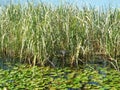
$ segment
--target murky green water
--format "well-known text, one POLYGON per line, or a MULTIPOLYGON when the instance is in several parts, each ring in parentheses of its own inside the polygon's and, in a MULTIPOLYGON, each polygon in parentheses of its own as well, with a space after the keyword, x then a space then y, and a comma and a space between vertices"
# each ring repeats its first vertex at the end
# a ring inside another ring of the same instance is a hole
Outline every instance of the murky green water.
POLYGON ((15 64, 20 64, 18 60, 14 60, 9 58, 0 58, 0 69, 7 70, 11 70, 17 65, 15 64))

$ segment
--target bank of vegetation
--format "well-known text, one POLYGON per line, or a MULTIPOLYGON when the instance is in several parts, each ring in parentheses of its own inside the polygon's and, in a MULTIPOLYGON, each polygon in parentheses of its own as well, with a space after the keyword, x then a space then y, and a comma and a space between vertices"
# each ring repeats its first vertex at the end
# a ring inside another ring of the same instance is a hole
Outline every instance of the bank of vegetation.
POLYGON ((110 8, 107 10, 98 10, 94 8, 83 7, 81 10, 78 6, 66 5, 62 5, 54 7, 49 5, 48 6, 42 3, 35 5, 32 3, 28 3, 27 5, 15 4, 10 4, 3 7, 2 8, 0 12, 0 57, 5 58, 11 58, 15 60, 18 60, 23 63, 27 63, 33 65, 44 66, 59 67, 63 67, 67 66, 74 67, 81 65, 87 64, 89 62, 96 62, 101 60, 106 61, 113 64, 111 65, 116 69, 118 69, 120 64, 120 10, 118 9, 114 9, 114 10, 110 8))

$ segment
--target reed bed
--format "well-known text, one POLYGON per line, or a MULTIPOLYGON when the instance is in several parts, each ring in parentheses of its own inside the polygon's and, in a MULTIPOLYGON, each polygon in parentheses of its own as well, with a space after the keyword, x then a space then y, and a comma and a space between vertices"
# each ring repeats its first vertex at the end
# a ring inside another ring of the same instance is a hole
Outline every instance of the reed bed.
POLYGON ((53 8, 53 6, 48 6, 42 3, 37 4, 39 5, 35 5, 32 3, 28 3, 26 7, 26 5, 16 4, 12 4, 4 6, 0 14, 0 56, 3 57, 12 58, 20 60, 21 63, 26 62, 32 65, 38 65, 43 66, 47 65, 58 66, 77 66, 81 64, 82 63, 87 63, 91 60, 95 60, 95 59, 98 55, 100 58, 104 58, 104 60, 120 62, 120 11, 119 9, 115 9, 113 10, 109 8, 108 10, 104 11, 96 10, 95 8, 83 7, 81 10, 79 7, 66 4, 67 5, 60 5, 53 8))

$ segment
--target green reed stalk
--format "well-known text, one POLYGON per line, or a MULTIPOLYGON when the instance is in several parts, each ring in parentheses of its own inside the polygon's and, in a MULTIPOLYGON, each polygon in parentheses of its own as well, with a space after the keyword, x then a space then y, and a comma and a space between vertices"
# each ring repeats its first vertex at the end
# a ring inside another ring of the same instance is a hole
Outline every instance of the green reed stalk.
POLYGON ((62 65, 63 62, 65 62, 65 65, 78 66, 81 62, 86 64, 89 60, 93 60, 93 58, 95 58, 98 53, 102 55, 101 57, 108 55, 113 58, 119 61, 120 59, 119 57, 120 53, 120 29, 119 31, 120 25, 120 11, 117 9, 113 10, 109 9, 108 11, 101 11, 97 10, 94 8, 90 8, 86 7, 82 9, 80 9, 76 6, 77 7, 70 5, 62 5, 54 7, 45 5, 45 4, 40 3, 36 6, 32 3, 28 3, 28 5, 27 6, 18 4, 17 5, 11 4, 6 6, 2 9, 2 13, 0 15, 0 41, 1 39, 0 46, 0 56, 3 57, 16 58, 21 60, 21 62, 27 62, 30 64, 37 65, 35 64, 42 65, 46 65, 52 64, 53 66, 57 66, 62 65), (65 52, 61 53, 61 50, 65 52))

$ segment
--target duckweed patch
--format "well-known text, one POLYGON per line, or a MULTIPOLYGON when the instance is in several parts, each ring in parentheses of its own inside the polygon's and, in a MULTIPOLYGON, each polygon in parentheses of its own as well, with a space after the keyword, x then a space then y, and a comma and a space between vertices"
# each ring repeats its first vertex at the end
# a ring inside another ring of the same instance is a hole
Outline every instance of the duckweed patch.
POLYGON ((26 66, 17 66, 10 70, 4 70, 0 69, 0 89, 13 90, 82 90, 84 89, 89 90, 93 89, 106 90, 118 90, 120 87, 120 76, 119 78, 120 73, 120 72, 119 72, 115 70, 102 69, 100 70, 106 74, 106 76, 103 76, 105 75, 98 72, 100 71, 89 69, 91 68, 81 69, 61 68, 40 67, 35 67, 37 66, 32 67, 26 66))

